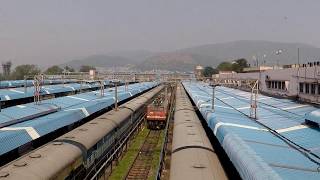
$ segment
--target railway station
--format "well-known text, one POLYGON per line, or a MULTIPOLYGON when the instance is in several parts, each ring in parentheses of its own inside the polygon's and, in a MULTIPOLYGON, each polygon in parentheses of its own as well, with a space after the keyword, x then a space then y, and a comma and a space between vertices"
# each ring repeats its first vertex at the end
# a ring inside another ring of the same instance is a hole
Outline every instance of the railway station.
POLYGON ((259 79, 239 79, 224 75, 203 79, 182 75, 169 76, 165 74, 160 78, 146 74, 139 82, 131 79, 132 75, 118 74, 85 79, 74 76, 54 81, 54 84, 43 75, 37 76, 30 82, 25 80, 8 82, 0 89, 1 101, 3 105, 0 114, 0 155, 1 161, 0 178, 7 179, 180 179, 304 179, 319 179, 319 151, 319 109, 317 104, 299 100, 263 92, 258 86, 263 86, 259 79))
POLYGON ((0 13, 0 180, 320 180, 320 39, 319 33, 320 1, 266 0, 230 0, 226 1, 212 0, 164 0, 160 1, 140 0, 130 1, 106 0, 1 0, 0 13))

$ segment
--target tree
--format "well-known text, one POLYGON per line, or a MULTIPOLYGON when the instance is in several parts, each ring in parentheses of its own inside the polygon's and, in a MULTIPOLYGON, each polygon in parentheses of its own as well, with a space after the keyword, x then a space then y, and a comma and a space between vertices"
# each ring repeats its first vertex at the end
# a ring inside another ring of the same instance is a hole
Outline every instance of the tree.
POLYGON ((13 79, 24 79, 24 76, 33 76, 41 73, 40 69, 35 65, 31 64, 24 64, 26 65, 21 65, 17 66, 12 74, 13 79))
POLYGON ((207 66, 206 68, 205 66, 203 73, 204 77, 212 77, 213 74, 217 74, 218 73, 217 69, 215 69, 209 66, 207 66))
POLYGON ((91 70, 95 70, 96 68, 92 66, 84 65, 83 64, 80 68, 80 72, 89 72, 91 70))
POLYGON ((219 64, 217 68, 219 71, 232 71, 233 70, 232 65, 230 62, 223 62, 219 64))
POLYGON ((228 62, 223 62, 218 65, 217 69, 221 71, 234 71, 240 73, 238 72, 243 72, 243 69, 247 67, 249 67, 249 66, 246 59, 242 58, 240 59, 234 60, 232 63, 228 62))
POLYGON ((10 75, 11 71, 12 62, 10 61, 6 61, 8 62, 2 63, 3 73, 4 78, 8 79, 10 75))
POLYGON ((239 72, 237 73, 242 72, 242 68, 243 69, 238 63, 234 62, 233 64, 232 62, 232 71, 239 72))
POLYGON ((239 73, 239 72, 243 72, 243 69, 247 67, 249 67, 249 66, 246 59, 242 58, 240 59, 235 60, 233 64, 232 63, 233 69, 233 71, 235 71, 239 73))
POLYGON ((244 68, 249 66, 248 65, 248 64, 246 59, 242 58, 235 61, 238 65, 239 63, 239 66, 244 68))
POLYGON ((68 72, 75 72, 75 70, 71 67, 67 66, 66 65, 64 69, 68 72))
POLYGON ((63 69, 56 65, 54 66, 52 66, 47 69, 44 73, 48 75, 62 74, 63 70, 63 69))

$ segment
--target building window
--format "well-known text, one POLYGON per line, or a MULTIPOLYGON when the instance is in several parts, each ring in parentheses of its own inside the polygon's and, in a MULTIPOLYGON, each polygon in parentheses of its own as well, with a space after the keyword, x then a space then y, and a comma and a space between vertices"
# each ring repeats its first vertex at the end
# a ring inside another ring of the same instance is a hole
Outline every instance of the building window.
POLYGON ((318 85, 318 93, 320 96, 320 85, 318 85))
POLYGON ((286 90, 286 88, 285 81, 266 81, 266 84, 267 88, 277 90, 286 90))
POLYGON ((308 94, 309 94, 309 84, 307 83, 305 83, 305 93, 308 94))
POLYGON ((311 94, 315 94, 316 86, 315 84, 311 84, 311 94))
POLYGON ((301 93, 305 92, 304 91, 304 83, 299 83, 299 88, 301 93))
POLYGON ((270 81, 266 81, 266 84, 267 88, 271 88, 271 82, 270 81))
POLYGON ((282 89, 282 85, 281 81, 278 81, 278 89, 282 89))

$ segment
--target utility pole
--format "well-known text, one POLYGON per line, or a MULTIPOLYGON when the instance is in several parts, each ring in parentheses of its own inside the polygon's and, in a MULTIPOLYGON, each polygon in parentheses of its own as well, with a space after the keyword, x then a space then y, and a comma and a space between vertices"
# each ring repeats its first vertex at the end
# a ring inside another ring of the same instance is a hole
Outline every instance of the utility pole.
POLYGON ((298 57, 298 68, 300 64, 300 48, 297 49, 298 57))
MULTIPOLYGON (((297 49, 298 62, 297 77, 297 84, 299 83, 299 78, 300 74, 299 70, 300 72, 300 48, 297 49)), ((298 88, 297 90, 298 92, 299 95, 299 89, 300 83, 299 86, 297 86, 298 88)))
POLYGON ((278 56, 277 61, 277 68, 279 68, 279 64, 280 58, 279 60, 281 53, 282 55, 283 50, 281 49, 280 49, 276 51, 276 55, 278 56))

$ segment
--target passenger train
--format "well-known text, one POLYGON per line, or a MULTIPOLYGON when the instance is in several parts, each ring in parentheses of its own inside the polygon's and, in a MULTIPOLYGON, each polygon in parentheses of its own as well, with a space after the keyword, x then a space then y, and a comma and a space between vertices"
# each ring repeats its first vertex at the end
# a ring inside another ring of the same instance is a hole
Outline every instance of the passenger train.
POLYGON ((30 179, 34 180, 41 179, 86 179, 96 172, 96 168, 108 159, 120 142, 120 139, 128 133, 136 120, 143 116, 145 112, 145 104, 162 90, 164 86, 159 86, 120 106, 119 109, 115 109, 104 114, 77 128, 47 144, 0 168, 0 178, 9 179, 30 179))
POLYGON ((228 179, 227 175, 219 159, 208 138, 199 118, 198 117, 193 106, 184 89, 180 83, 177 88, 176 95, 176 100, 174 116, 174 124, 172 146, 171 157, 170 178, 171 180, 190 179, 196 179, 207 180, 216 179, 223 180, 228 179))

